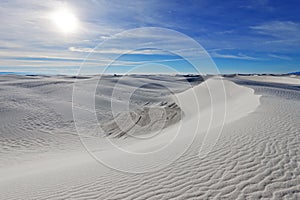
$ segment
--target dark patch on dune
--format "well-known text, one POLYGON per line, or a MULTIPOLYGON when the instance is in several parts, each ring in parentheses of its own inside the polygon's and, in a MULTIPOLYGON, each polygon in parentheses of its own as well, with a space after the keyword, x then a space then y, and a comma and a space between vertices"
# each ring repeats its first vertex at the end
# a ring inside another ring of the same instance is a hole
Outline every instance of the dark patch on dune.
POLYGON ((121 113, 112 120, 106 123, 101 126, 104 131, 106 136, 110 136, 116 138, 127 137, 132 136, 143 135, 163 129, 180 121, 183 114, 181 110, 176 103, 172 103, 168 104, 164 103, 159 105, 150 107, 147 106, 141 107, 128 113, 121 113), (124 123, 124 126, 120 127, 118 121, 124 123), (154 116, 150 116, 153 111, 158 114, 154 116), (127 124, 126 119, 128 122, 127 124))

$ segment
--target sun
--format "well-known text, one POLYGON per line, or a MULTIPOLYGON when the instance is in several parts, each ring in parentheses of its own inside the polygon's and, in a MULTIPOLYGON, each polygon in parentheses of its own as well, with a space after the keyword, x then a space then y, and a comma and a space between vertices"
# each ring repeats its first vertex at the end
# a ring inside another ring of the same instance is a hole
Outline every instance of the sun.
POLYGON ((51 18, 54 23, 60 31, 67 34, 68 33, 73 33, 77 30, 78 26, 78 20, 74 14, 70 11, 66 9, 62 9, 55 12, 51 15, 51 18))

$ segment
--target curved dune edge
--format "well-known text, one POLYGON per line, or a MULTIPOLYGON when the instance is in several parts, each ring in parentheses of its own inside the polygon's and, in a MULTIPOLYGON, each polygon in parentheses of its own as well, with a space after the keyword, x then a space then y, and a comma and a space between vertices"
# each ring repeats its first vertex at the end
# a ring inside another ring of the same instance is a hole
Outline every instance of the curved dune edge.
MULTIPOLYGON (((181 121, 176 124, 166 128, 154 137, 144 141, 139 141, 135 144, 125 145, 123 148, 130 152, 139 153, 144 153, 156 151, 158 149, 169 148, 166 153, 162 150, 160 155, 156 155, 157 162, 158 164, 161 156, 161 161, 162 161, 175 159, 181 152, 175 149, 176 147, 185 146, 187 150, 189 146, 198 136, 203 141, 203 147, 198 148, 203 152, 208 153, 216 142, 222 131, 224 125, 235 121, 246 116, 257 108, 260 104, 260 95, 255 95, 253 89, 238 85, 230 81, 219 78, 212 78, 184 92, 175 95, 173 99, 183 112, 184 115, 181 121), (174 145, 173 147, 169 147, 168 145, 174 145), (161 154, 166 154, 166 156, 162 156, 161 154)), ((144 161, 149 164, 149 169, 152 165, 152 161, 144 161)), ((132 166, 139 168, 137 165, 132 164, 132 166)))
MULTIPOLYGON (((200 149, 199 154, 200 157, 206 156, 217 142, 222 132, 223 126, 246 116, 257 109, 260 104, 260 95, 255 95, 253 89, 238 85, 232 82, 219 77, 208 79, 208 80, 192 89, 178 95, 179 104, 184 113, 186 113, 186 117, 182 121, 187 121, 191 120, 193 124, 197 124, 200 127, 198 131, 201 136, 202 144, 199 148, 200 149)), ((195 130, 188 130, 188 132, 192 132, 195 130)), ((197 125, 193 125, 194 129, 197 125)))
MULTIPOLYGON (((184 112, 188 118, 199 115, 205 117, 209 115, 225 115, 221 112, 224 112, 226 116, 224 122, 228 123, 235 120, 240 118, 255 110, 259 105, 260 95, 255 95, 253 89, 243 86, 238 85, 232 82, 233 81, 224 80, 221 78, 218 77, 209 79, 197 86, 189 90, 182 93, 176 95, 178 101, 180 101, 179 105, 184 112), (211 110, 213 107, 213 111, 211 110)), ((220 126, 221 121, 212 121, 212 127, 220 126)))

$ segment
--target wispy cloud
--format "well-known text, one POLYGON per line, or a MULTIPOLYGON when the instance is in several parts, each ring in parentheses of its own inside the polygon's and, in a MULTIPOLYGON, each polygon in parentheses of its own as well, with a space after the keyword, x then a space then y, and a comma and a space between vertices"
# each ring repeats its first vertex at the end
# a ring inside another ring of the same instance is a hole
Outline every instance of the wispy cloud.
POLYGON ((284 60, 292 60, 292 58, 288 56, 283 55, 269 54, 268 56, 272 58, 284 60))
POLYGON ((129 49, 99 49, 87 48, 69 47, 69 50, 73 52, 88 53, 107 54, 123 54, 142 55, 171 55, 169 52, 161 50, 155 49, 139 49, 135 50, 129 49))
POLYGON ((290 21, 274 21, 270 22, 255 26, 251 26, 250 28, 260 34, 262 34, 272 36, 279 38, 294 39, 299 39, 300 31, 300 24, 290 21))
POLYGON ((230 54, 222 54, 215 52, 213 52, 211 53, 212 57, 217 58, 235 59, 244 60, 261 60, 261 58, 257 58, 245 55, 244 55, 240 53, 236 55, 230 54))

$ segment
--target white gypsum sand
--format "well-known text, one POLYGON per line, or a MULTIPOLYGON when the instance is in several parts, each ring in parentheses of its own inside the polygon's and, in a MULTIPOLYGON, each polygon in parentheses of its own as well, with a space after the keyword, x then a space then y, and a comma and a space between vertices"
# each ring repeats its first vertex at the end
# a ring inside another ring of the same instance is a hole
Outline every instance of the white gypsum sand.
MULTIPOLYGON (((138 171, 162 164, 170 159, 169 165, 156 171, 138 174, 121 172, 105 167, 87 153, 76 132, 72 116, 71 103, 71 90, 74 79, 67 77, 41 77, 1 76, 1 108, 0 129, 1 133, 0 170, 0 199, 248 199, 295 199, 299 198, 300 169, 299 164, 299 120, 300 96, 298 87, 279 88, 275 85, 262 86, 261 84, 250 83, 238 78, 224 79, 227 114, 221 135, 218 134, 224 119, 216 117, 211 125, 208 125, 209 119, 222 113, 224 103, 223 90, 219 85, 221 78, 210 79, 190 89, 182 81, 182 77, 159 76, 149 77, 126 77, 118 88, 123 94, 139 82, 163 84, 177 92, 174 96, 162 88, 142 89, 135 97, 132 109, 154 106, 160 108, 161 102, 166 102, 168 106, 175 101, 184 114, 182 119, 163 128, 159 134, 146 140, 138 141, 130 137, 110 138, 128 150, 139 152, 146 152, 164 145, 170 141, 176 130, 180 130, 175 142, 169 149, 151 159, 147 157, 140 163, 135 163, 106 146, 100 146, 105 137, 100 133, 93 136, 94 124, 86 124, 87 136, 84 140, 95 154, 118 166, 138 171), (195 139, 189 148, 177 159, 178 147, 189 144, 189 136, 194 133, 195 124, 198 124, 198 118, 200 120, 195 139), (199 95, 200 101, 193 101, 193 95, 199 95), (157 98, 155 94, 160 91, 164 91, 157 98), (211 130, 209 136, 205 136, 207 129, 211 130), (216 95, 211 102, 210 94, 216 95), (204 85, 209 82, 209 91, 204 85), (200 114, 194 107, 199 106, 200 114), (201 157, 199 153, 209 153, 201 157)), ((96 96, 96 104, 97 115, 100 122, 110 123, 111 117, 103 113, 109 113, 106 101, 114 101, 122 105, 122 96, 112 97, 111 91, 115 77, 108 77, 103 79, 105 85, 96 96)), ((87 91, 94 77, 86 77, 82 82, 86 87, 82 94, 87 91)), ((145 129, 137 129, 138 136, 141 131, 149 135, 145 129)), ((83 103, 85 95, 81 95, 83 103)))
POLYGON ((285 84, 300 85, 300 78, 299 76, 291 75, 287 76, 289 75, 280 76, 280 75, 275 76, 261 75, 253 75, 249 76, 240 76, 238 77, 244 79, 248 80, 264 82, 277 83, 285 84))

